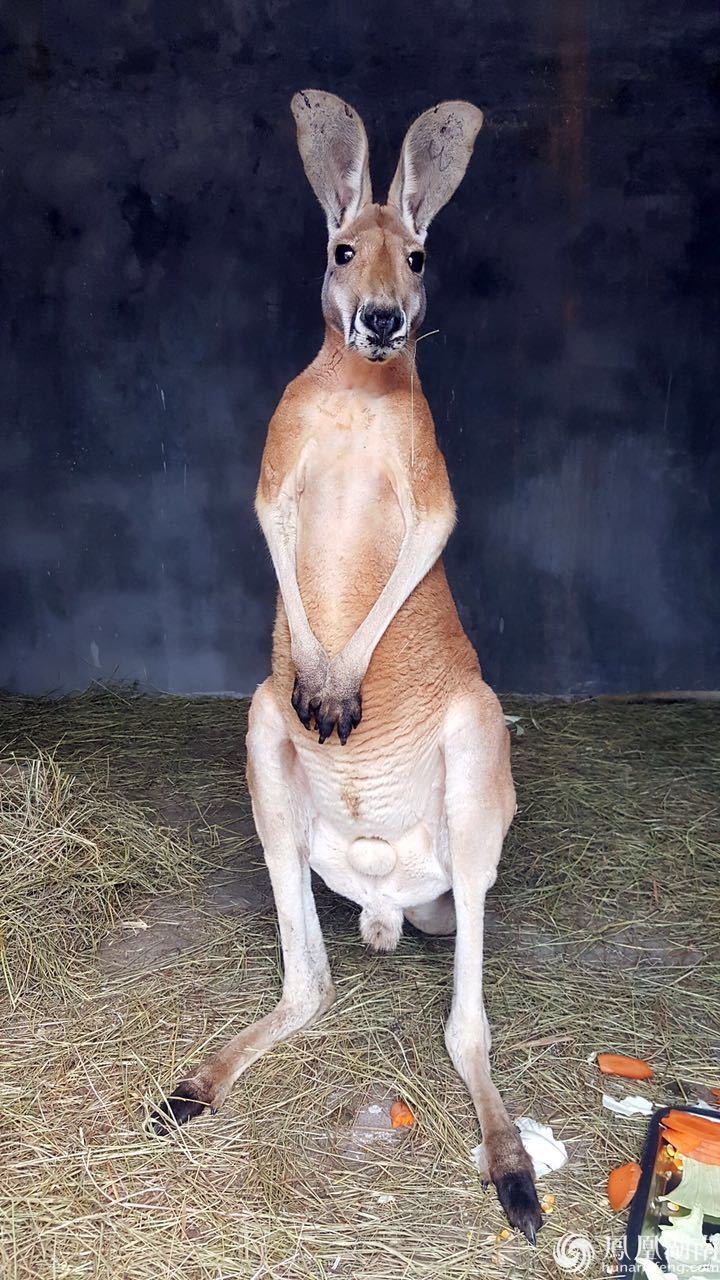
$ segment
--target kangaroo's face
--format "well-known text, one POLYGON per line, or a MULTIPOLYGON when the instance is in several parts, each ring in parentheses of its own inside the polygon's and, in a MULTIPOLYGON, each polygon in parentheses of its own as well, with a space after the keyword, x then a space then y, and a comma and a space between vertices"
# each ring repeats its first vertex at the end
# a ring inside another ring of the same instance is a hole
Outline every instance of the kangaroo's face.
POLYGON ((358 217, 331 235, 328 248, 328 263, 322 293, 323 312, 327 323, 343 335, 346 345, 372 361, 383 361, 401 351, 422 320, 425 312, 424 267, 426 254, 418 237, 412 234, 393 207, 370 204, 363 208, 358 217))
POLYGON ((341 334, 346 346, 373 362, 388 360, 405 348, 425 316, 424 243, 430 221, 455 191, 464 173, 483 119, 481 111, 466 102, 446 102, 422 114, 407 133, 386 205, 373 204, 369 171, 367 139, 362 121, 352 108, 333 95, 309 90, 296 94, 291 104, 298 131, 298 144, 309 180, 325 212, 328 225, 328 263, 322 291, 323 314, 328 325, 341 334))

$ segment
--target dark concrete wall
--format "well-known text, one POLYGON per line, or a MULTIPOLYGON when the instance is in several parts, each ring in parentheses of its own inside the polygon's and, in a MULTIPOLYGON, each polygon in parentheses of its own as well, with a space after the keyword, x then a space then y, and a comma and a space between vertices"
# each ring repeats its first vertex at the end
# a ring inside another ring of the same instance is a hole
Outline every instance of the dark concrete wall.
POLYGON ((467 181, 431 231, 427 328, 441 330, 420 347, 420 365, 459 504, 460 520, 446 559, 461 613, 496 688, 569 693, 720 686, 717 571, 718 495, 717 394, 719 252, 717 10, 715 2, 438 0, 261 1, 142 0, 108 5, 79 0, 72 6, 17 6, 0 34, 1 158, 0 301, 3 323, 0 369, 3 402, 0 686, 29 691, 84 687, 93 679, 126 678, 176 691, 251 690, 268 668, 274 577, 251 509, 266 422, 287 380, 313 356, 321 337, 319 294, 325 252, 324 223, 301 169, 287 102, 297 87, 331 88, 358 107, 369 129, 377 191, 387 187, 405 128, 415 114, 443 97, 470 97, 487 111, 467 181))

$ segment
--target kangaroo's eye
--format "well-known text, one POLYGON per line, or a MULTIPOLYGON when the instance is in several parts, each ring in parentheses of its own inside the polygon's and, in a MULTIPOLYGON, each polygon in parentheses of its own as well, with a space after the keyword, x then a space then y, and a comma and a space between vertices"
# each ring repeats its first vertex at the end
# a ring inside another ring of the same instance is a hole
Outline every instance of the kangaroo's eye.
POLYGON ((412 251, 409 255, 407 260, 411 270, 412 271, 417 274, 421 273, 423 269, 425 261, 425 254, 421 251, 412 251))
POLYGON ((355 251, 350 245, 344 244, 338 244, 335 249, 334 257, 336 265, 345 265, 350 262, 355 255, 355 251))

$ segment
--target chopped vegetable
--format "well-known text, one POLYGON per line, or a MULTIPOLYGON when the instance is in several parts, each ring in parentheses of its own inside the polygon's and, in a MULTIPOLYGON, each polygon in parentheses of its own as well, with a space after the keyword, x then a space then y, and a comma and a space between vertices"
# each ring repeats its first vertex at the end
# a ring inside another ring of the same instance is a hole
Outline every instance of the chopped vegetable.
POLYGON ((612 1209, 618 1212, 626 1208, 631 1202, 638 1187, 641 1175, 640 1165, 635 1162, 629 1162, 612 1170, 609 1176, 607 1189, 608 1199, 612 1209))
POLYGON ((596 1060, 599 1070, 604 1074, 630 1079, 650 1079, 653 1075, 653 1070, 645 1060, 622 1055, 609 1053, 599 1053, 596 1060))
POLYGON ((683 1155, 706 1164, 720 1165, 720 1123, 710 1118, 678 1110, 671 1110, 661 1123, 662 1132, 667 1142, 683 1155))
POLYGON ((700 1207, 709 1218, 717 1220, 720 1216, 720 1165, 713 1165, 698 1161, 689 1156, 684 1158, 681 1180, 669 1194, 659 1197, 661 1202, 675 1205, 675 1212, 679 1208, 691 1209, 700 1207))
POLYGON ((415 1116, 407 1104, 401 1101, 396 1101, 391 1105, 390 1112, 391 1126, 395 1129, 415 1126, 415 1116))
POLYGON ((661 1225, 659 1231, 660 1243, 665 1251, 667 1266, 670 1272, 679 1275, 687 1275, 690 1268, 693 1276, 705 1276, 710 1280, 718 1274, 717 1267, 718 1256, 714 1241, 706 1239, 703 1209, 698 1205, 691 1209, 689 1213, 679 1216, 666 1225, 661 1225), (691 1266, 687 1260, 692 1259, 691 1266))

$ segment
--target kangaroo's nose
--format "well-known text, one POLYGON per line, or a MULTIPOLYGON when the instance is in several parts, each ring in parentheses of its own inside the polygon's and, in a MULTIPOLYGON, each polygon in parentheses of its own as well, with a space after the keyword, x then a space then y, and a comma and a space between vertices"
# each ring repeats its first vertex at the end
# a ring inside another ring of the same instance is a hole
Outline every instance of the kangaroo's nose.
POLYGON ((389 340, 401 327, 403 323, 403 314, 399 308, 385 308, 369 306, 364 309, 362 319, 367 328, 375 335, 380 345, 387 345, 389 340))

